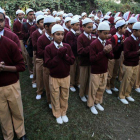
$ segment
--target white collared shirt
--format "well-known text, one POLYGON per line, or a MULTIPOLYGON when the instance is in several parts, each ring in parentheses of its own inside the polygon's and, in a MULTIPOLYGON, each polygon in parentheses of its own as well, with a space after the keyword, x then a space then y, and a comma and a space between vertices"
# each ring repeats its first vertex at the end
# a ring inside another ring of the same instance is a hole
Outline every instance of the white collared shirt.
POLYGON ((106 40, 99 39, 101 38, 99 36, 98 38, 102 45, 103 40, 104 41, 104 45, 105 47, 106 40))
POLYGON ((42 34, 42 30, 39 28, 38 30, 40 34, 42 34))
POLYGON ((72 28, 71 30, 75 36, 76 33, 72 28))
POLYGON ((22 23, 23 23, 23 19, 21 20, 18 19, 19 22, 22 23))
POLYGON ((116 34, 118 37, 119 38, 123 37, 117 32, 116 33, 116 34))
POLYGON ((68 31, 70 31, 65 25, 64 29, 68 31))
POLYGON ((62 42, 59 44, 54 41, 54 44, 57 49, 59 49, 58 47, 60 44, 63 48, 63 43, 62 42))
POLYGON ((50 37, 52 38, 53 37, 49 36, 47 32, 45 32, 46 37, 51 41, 53 40, 50 40, 50 37))
POLYGON ((27 23, 30 23, 28 24, 33 25, 33 22, 30 22, 27 18, 27 23))
POLYGON ((4 28, 1 32, 0 30, 0 35, 3 36, 4 36, 4 28))
POLYGON ((91 40, 91 34, 87 34, 84 30, 84 34, 88 39, 90 37, 91 40))
POLYGON ((127 30, 131 33, 133 32, 127 27, 127 30))
POLYGON ((137 39, 132 33, 131 36, 132 36, 134 40, 138 40, 137 39))

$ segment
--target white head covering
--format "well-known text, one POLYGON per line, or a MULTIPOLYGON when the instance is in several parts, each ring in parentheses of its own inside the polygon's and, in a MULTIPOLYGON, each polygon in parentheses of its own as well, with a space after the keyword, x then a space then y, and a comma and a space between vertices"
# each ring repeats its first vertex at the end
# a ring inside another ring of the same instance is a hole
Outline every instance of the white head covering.
POLYGON ((96 20, 94 21, 99 20, 100 20, 96 15, 94 19, 96 20))
POLYGON ((111 16, 106 15, 105 14, 104 19, 108 20, 110 17, 111 16))
POLYGON ((44 15, 45 14, 41 11, 37 11, 35 14, 36 17, 40 15, 44 15))
POLYGON ((57 21, 61 21, 60 17, 55 17, 56 22, 57 21))
POLYGON ((66 17, 64 21, 65 23, 72 20, 72 18, 68 17, 66 17))
POLYGON ((3 13, 5 12, 4 9, 0 8, 0 12, 3 13))
POLYGON ((36 23, 37 22, 42 19, 44 19, 44 15, 38 15, 36 19, 36 23))
POLYGON ((136 22, 136 24, 135 22, 132 28, 133 29, 140 30, 140 22, 136 22))
POLYGON ((137 22, 137 19, 135 17, 131 17, 128 21, 128 23, 133 23, 137 22))
POLYGON ((68 17, 73 17, 73 14, 72 13, 68 13, 68 17))
POLYGON ((19 13, 25 14, 24 13, 22 10, 17 10, 16 13, 17 16, 19 13))
POLYGON ((117 21, 115 27, 117 28, 122 26, 126 24, 125 20, 122 19, 122 20, 117 21))
POLYGON ((50 16, 45 17, 44 19, 44 23, 51 23, 56 22, 56 19, 52 16, 48 15, 50 16))
POLYGON ((139 20, 140 14, 136 14, 135 18, 136 18, 138 22, 139 20))
POLYGON ((111 16, 112 12, 111 13, 110 11, 106 13, 106 15, 111 16))
POLYGON ((85 18, 82 23, 82 25, 89 23, 93 23, 93 21, 89 18, 85 18))
POLYGON ((103 14, 101 10, 98 10, 96 16, 99 18, 98 16, 97 16, 99 11, 100 13, 101 11, 101 17, 100 18, 103 18, 103 14))
POLYGON ((97 28, 95 24, 93 24, 93 30, 95 30, 97 28))
POLYGON ((98 30, 110 30, 110 28, 109 24, 105 22, 101 22, 100 24, 99 22, 98 30))
POLYGON ((29 8, 29 9, 26 10, 26 14, 27 16, 29 12, 34 12, 34 10, 29 8))
POLYGON ((106 21, 102 21, 109 24, 110 26, 110 22, 108 20, 104 20, 106 21))
POLYGON ((115 18, 120 16, 121 12, 117 12, 114 17, 115 18))
POLYGON ((60 25, 58 24, 56 24, 52 27, 51 32, 53 34, 58 31, 63 31, 64 33, 64 28, 60 25))
POLYGON ((94 16, 95 15, 91 14, 88 16, 89 18, 94 17, 94 16))
POLYGON ((79 22, 79 19, 75 18, 72 18, 71 23, 71 25, 79 22))
POLYGON ((61 12, 57 12, 57 16, 63 15, 63 11, 59 11, 61 12))
POLYGON ((81 14, 82 17, 86 15, 88 13, 84 12, 81 14))
POLYGON ((128 12, 124 13, 123 17, 126 22, 129 18, 131 13, 129 10, 128 12))
POLYGON ((121 17, 117 17, 114 19, 114 23, 118 22, 116 21, 123 19, 121 17))
POLYGON ((47 12, 51 10, 47 8, 45 11, 47 12))

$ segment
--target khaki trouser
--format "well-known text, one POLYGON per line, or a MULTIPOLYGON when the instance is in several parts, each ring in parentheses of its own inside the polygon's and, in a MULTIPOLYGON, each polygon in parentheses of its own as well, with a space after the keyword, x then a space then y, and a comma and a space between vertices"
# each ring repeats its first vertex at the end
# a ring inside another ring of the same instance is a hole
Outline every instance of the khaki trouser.
POLYGON ((69 76, 65 78, 54 78, 50 76, 49 79, 50 90, 51 100, 52 109, 53 115, 57 118, 61 116, 65 116, 66 114, 66 112, 68 108, 68 104, 69 92, 70 80, 70 76, 69 76))
POLYGON ((106 72, 107 73, 99 74, 91 74, 90 77, 89 89, 88 100, 87 105, 90 107, 94 106, 94 104, 98 104, 99 103, 101 104, 103 100, 103 93, 104 93, 107 82, 107 77, 108 73, 106 72))
POLYGON ((32 83, 36 83, 36 51, 33 51, 33 76, 32 83))
POLYGON ((49 81, 49 76, 50 72, 48 68, 44 67, 43 68, 43 76, 44 86, 46 91, 47 101, 49 103, 51 103, 50 94, 49 81))
POLYGON ((134 87, 135 89, 140 87, 140 60, 139 62, 138 73, 137 74, 136 81, 134 85, 134 87))
POLYGON ((14 136, 13 126, 18 138, 19 138, 25 135, 24 120, 23 113, 23 109, 21 97, 21 91, 19 81, 15 83, 14 84, 2 87, 0 87, 0 121, 2 129, 4 140, 13 140, 14 136))
POLYGON ((76 57, 75 60, 74 64, 70 66, 70 86, 78 86, 79 84, 79 83, 80 69, 78 57, 76 57))
POLYGON ((121 81, 122 81, 123 75, 123 66, 124 56, 124 52, 121 53, 120 62, 119 71, 118 76, 118 80, 121 81))
POLYGON ((122 99, 126 98, 124 97, 129 97, 131 92, 132 88, 134 85, 136 78, 138 70, 138 67, 140 66, 133 66, 135 67, 129 66, 127 66, 123 65, 123 70, 124 74, 123 72, 123 78, 120 86, 119 97, 122 99))
POLYGON ((24 57, 24 61, 27 65, 27 51, 23 43, 23 40, 20 40, 20 42, 22 53, 23 59, 24 57))
POLYGON ((115 80, 118 72, 119 66, 119 59, 111 59, 113 60, 109 60, 108 63, 108 73, 107 84, 106 89, 110 89, 115 87, 115 80))
POLYGON ((43 77, 43 59, 36 58, 36 75, 37 89, 37 94, 40 95, 43 93, 44 86, 43 77))
POLYGON ((79 92, 80 97, 82 97, 86 95, 88 95, 89 87, 90 74, 91 68, 90 66, 80 66, 80 94, 79 92))
POLYGON ((29 55, 27 51, 27 63, 28 69, 30 74, 33 74, 33 64, 32 59, 29 55))

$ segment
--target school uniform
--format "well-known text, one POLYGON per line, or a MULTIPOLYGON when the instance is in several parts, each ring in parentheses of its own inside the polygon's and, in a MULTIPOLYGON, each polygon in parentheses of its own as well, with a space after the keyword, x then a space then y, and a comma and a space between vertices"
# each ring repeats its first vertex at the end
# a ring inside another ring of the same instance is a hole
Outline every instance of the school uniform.
MULTIPOLYGON (((44 57, 45 47, 51 43, 52 39, 46 32, 45 34, 44 34, 38 38, 37 45, 37 52, 38 58, 42 59, 43 61, 44 57)), ((46 92, 47 100, 48 103, 51 103, 50 96, 49 81, 49 76, 50 72, 48 68, 44 66, 44 63, 43 66, 43 79, 46 92)))
POLYGON ((124 70, 123 77, 120 87, 119 98, 121 99, 125 99, 125 97, 129 97, 133 86, 136 79, 139 65, 138 66, 139 62, 139 54, 137 54, 137 52, 139 49, 139 42, 136 37, 133 34, 127 38, 124 43, 124 60, 123 65, 124 63, 123 70, 124 70))
POLYGON ((89 45, 90 45, 92 41, 96 39, 96 36, 94 36, 91 34, 89 35, 85 32, 80 35, 79 36, 77 40, 77 51, 79 56, 80 66, 80 79, 79 77, 80 83, 80 94, 79 92, 80 97, 82 97, 86 95, 88 95, 89 83, 90 73, 91 69, 90 65, 89 52, 89 45))
POLYGON ((23 43, 22 37, 22 33, 21 30, 23 22, 27 22, 26 21, 25 19, 20 20, 18 19, 14 22, 13 27, 13 31, 18 37, 20 41, 21 51, 22 49, 22 55, 24 59, 25 63, 27 63, 27 51, 23 43))
POLYGON ((9 19, 6 17, 5 18, 5 27, 9 29, 10 29, 9 19))
POLYGON ((0 106, 0 119, 2 130, 3 136, 5 140, 13 140, 14 136, 14 132, 15 131, 17 135, 18 138, 20 138, 25 135, 24 119, 23 114, 23 109, 21 97, 21 92, 19 80, 19 74, 18 72, 21 72, 25 70, 25 67, 22 55, 21 54, 18 47, 15 42, 4 36, 1 36, 0 41, 0 62, 4 61, 5 65, 11 66, 15 66, 17 70, 17 72, 0 71, 0 79, 1 77, 0 84, 0 101, 1 105, 0 106), (13 127, 14 129, 14 131, 13 132, 13 127))
POLYGON ((113 54, 111 50, 111 52, 106 54, 103 50, 105 45, 111 44, 111 42, 101 40, 98 36, 98 39, 94 40, 90 45, 90 49, 89 51, 90 55, 91 71, 90 78, 89 89, 88 100, 87 105, 90 107, 94 106, 94 104, 101 104, 103 100, 103 93, 104 93, 107 82, 107 78, 108 72, 107 74, 108 64, 108 59, 113 59, 114 55, 113 54))
POLYGON ((110 89, 115 87, 115 80, 118 73, 120 61, 120 57, 123 50, 123 44, 121 44, 121 42, 123 38, 120 34, 116 33, 116 34, 118 38, 118 40, 117 45, 114 37, 114 35, 111 39, 112 44, 113 48, 114 58, 115 59, 109 60, 108 65, 108 72, 107 85, 106 89, 110 89))
POLYGON ((64 38, 62 42, 65 43, 66 43, 66 36, 69 31, 71 31, 66 27, 64 27, 64 38))
POLYGON ((74 58, 71 48, 69 45, 61 42, 60 46, 64 47, 63 49, 67 48, 66 52, 63 53, 59 51, 59 46, 54 40, 54 43, 52 43, 45 48, 45 52, 44 57, 45 65, 50 71, 49 83, 51 96, 51 102, 53 115, 57 118, 58 118, 61 116, 65 116, 67 111, 68 105, 69 92, 70 80, 70 65, 72 65, 73 64, 75 59, 74 58))
POLYGON ((110 31, 110 32, 112 36, 116 34, 117 30, 115 27, 116 26, 113 26, 110 31))
POLYGON ((43 59, 41 59, 39 58, 37 52, 36 54, 37 50, 37 43, 38 39, 42 34, 42 30, 40 29, 38 29, 32 33, 32 42, 33 46, 34 58, 34 64, 36 76, 37 88, 37 94, 40 95, 43 93, 44 86, 43 79, 43 59))
POLYGON ((77 50, 77 40, 78 36, 77 36, 75 31, 72 29, 70 29, 72 30, 68 32, 66 36, 66 43, 68 43, 71 47, 73 53, 75 57, 75 61, 73 65, 71 65, 70 72, 70 78, 71 78, 70 82, 70 86, 78 86, 79 84, 79 77, 80 73, 79 60, 77 50))

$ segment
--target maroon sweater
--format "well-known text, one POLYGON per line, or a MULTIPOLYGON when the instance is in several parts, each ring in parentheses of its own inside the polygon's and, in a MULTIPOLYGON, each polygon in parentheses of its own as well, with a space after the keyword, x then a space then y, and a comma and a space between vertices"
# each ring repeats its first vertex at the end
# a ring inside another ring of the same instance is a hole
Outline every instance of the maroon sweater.
POLYGON ((114 25, 113 27, 112 27, 110 32, 112 36, 116 34, 117 30, 114 25))
POLYGON ((66 43, 66 36, 69 31, 68 32, 65 28, 64 30, 64 36, 63 43, 66 43))
POLYGON ((18 47, 20 52, 22 52, 20 42, 18 36, 14 33, 6 29, 4 29, 4 36, 5 36, 10 39, 16 43, 18 47))
MULTIPOLYGON (((90 45, 90 55, 91 69, 91 73, 94 74, 102 74, 107 72, 108 66, 108 59, 113 59, 114 55, 113 56, 112 50, 110 53, 106 54, 104 53, 103 49, 104 47, 99 40, 100 39, 97 39, 93 41, 90 45)), ((112 43, 108 41, 107 40, 105 45, 111 44, 112 43)))
POLYGON ((70 72, 70 65, 73 65, 74 63, 75 58, 74 58, 71 48, 68 44, 64 43, 63 42, 63 47, 66 47, 67 49, 67 51, 63 58, 61 58, 57 55, 58 51, 58 50, 54 44, 53 42, 52 44, 51 44, 47 46, 46 45, 45 52, 44 56, 45 66, 50 69, 50 73, 51 77, 58 78, 64 78, 68 76, 70 72))
POLYGON ((139 54, 138 56, 137 52, 140 48, 140 41, 138 41, 134 40, 132 36, 130 36, 125 40, 124 45, 124 60, 123 64, 127 66, 137 66, 139 62, 139 54))
POLYGON ((117 44, 116 46, 115 40, 116 39, 112 36, 111 40, 113 49, 114 57, 114 59, 119 59, 122 51, 123 51, 123 46, 125 45, 121 44, 121 42, 123 38, 122 37, 117 39, 119 40, 117 41, 121 41, 117 43, 117 44))
POLYGON ((124 35, 125 35, 126 38, 130 36, 131 36, 132 33, 127 30, 126 30, 124 35))
POLYGON ((44 58, 44 55, 45 47, 51 43, 51 41, 47 38, 45 34, 44 34, 38 38, 37 45, 37 52, 38 58, 44 58))
MULTIPOLYGON (((36 51, 37 51, 37 42, 38 38, 43 34, 39 34, 41 33, 37 30, 33 32, 32 35, 32 40, 33 50, 36 51)), ((39 57, 37 56, 36 56, 37 58, 39 57)))
POLYGON ((77 40, 77 49, 80 60, 80 66, 89 66, 90 65, 89 52, 89 47, 92 41, 94 41, 96 39, 95 36, 91 35, 91 40, 86 37, 84 33, 83 33, 80 35, 79 36, 77 40))
MULTIPOLYGON (((21 41, 22 39, 22 31, 21 33, 22 27, 22 23, 20 22, 18 21, 20 20, 16 20, 13 25, 13 32, 18 36, 21 41)), ((23 19, 23 22, 27 21, 24 19, 23 19)))
POLYGON ((67 43, 71 46, 73 53, 75 57, 78 56, 77 49, 77 40, 78 36, 72 33, 74 32, 70 31, 69 31, 66 36, 66 43, 67 43))
POLYGON ((9 22, 9 20, 6 16, 5 18, 5 27, 10 29, 9 22))
POLYGON ((29 30, 30 34, 30 38, 32 38, 32 34, 35 30, 36 32, 37 27, 38 28, 36 24, 35 24, 32 26, 31 27, 29 30))
POLYGON ((22 55, 21 54, 19 51, 19 49, 15 42, 14 42, 8 38, 4 36, 1 36, 0 41, 0 62, 5 62, 5 65, 8 66, 16 66, 17 72, 8 72, 4 71, 0 72, 0 87, 7 86, 15 83, 19 80, 19 76, 18 72, 24 71, 25 69, 25 67, 22 55))

